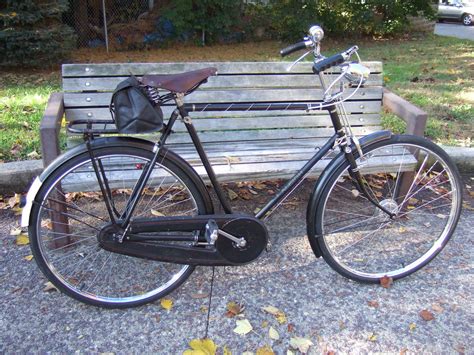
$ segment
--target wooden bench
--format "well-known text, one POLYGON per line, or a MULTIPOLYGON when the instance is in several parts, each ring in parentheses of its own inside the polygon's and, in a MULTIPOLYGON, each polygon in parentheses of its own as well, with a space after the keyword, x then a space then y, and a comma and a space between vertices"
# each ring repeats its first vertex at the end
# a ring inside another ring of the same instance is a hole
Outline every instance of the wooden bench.
MULTIPOLYGON (((312 73, 310 61, 295 66, 291 72, 286 72, 289 62, 203 62, 199 63, 128 63, 106 64, 67 64, 62 67, 63 92, 51 94, 41 125, 41 135, 43 159, 45 167, 60 153, 58 137, 63 116, 68 122, 85 119, 110 120, 109 104, 112 92, 118 83, 130 75, 177 73, 212 66, 218 68, 218 76, 211 78, 195 92, 185 98, 185 103, 272 102, 320 102, 323 93, 318 78, 312 73)), ((334 132, 327 111, 246 111, 208 112, 190 114, 220 181, 251 180, 288 177, 300 168, 304 163, 334 132)), ((389 109, 407 122, 407 133, 423 135, 427 117, 425 112, 383 88, 382 64, 378 62, 366 62, 371 71, 370 79, 345 106, 354 131, 359 137, 381 129, 380 122, 382 107, 389 109)), ((181 155, 192 164, 201 176, 205 173, 182 123, 175 124, 175 132, 169 140, 169 147, 181 155)), ((78 143, 80 137, 68 135, 68 147, 78 143)), ((174 108, 171 104, 162 107, 166 119, 174 108)), ((316 175, 322 170, 328 161, 321 161, 315 168, 316 175)), ((157 137, 152 135, 145 138, 153 140, 157 137)), ((332 77, 338 73, 334 72, 328 76, 332 77)))

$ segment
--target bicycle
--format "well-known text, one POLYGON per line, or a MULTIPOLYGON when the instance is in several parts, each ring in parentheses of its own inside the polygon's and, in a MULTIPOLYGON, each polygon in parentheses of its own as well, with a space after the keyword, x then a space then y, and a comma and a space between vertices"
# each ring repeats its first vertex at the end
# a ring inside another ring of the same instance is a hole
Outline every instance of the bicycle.
POLYGON ((360 282, 377 283, 384 277, 400 279, 422 268, 440 252, 452 236, 461 213, 462 186, 458 171, 446 153, 435 144, 423 138, 380 131, 358 139, 353 135, 344 110, 344 90, 350 86, 360 89, 370 72, 360 62, 357 45, 327 58, 321 55, 319 46, 325 32, 318 26, 312 26, 304 40, 282 50, 282 56, 306 49, 293 65, 312 53, 314 57, 313 72, 318 75, 325 92, 321 104, 295 103, 288 105, 276 103, 186 105, 183 99, 217 72, 214 68, 167 76, 145 75, 141 81, 151 100, 157 104, 174 99, 176 106, 156 143, 136 138, 113 136, 97 137, 90 121, 85 122, 86 128, 68 128, 83 133, 84 143, 56 159, 33 184, 28 194, 21 223, 29 228, 31 250, 39 268, 58 289, 81 302, 104 307, 125 307, 138 306, 161 298, 182 284, 197 266, 243 265, 254 260, 267 248, 268 232, 263 222, 305 178, 318 161, 334 150, 338 152, 318 178, 307 207, 307 235, 315 257, 321 257, 341 275, 360 282), (234 213, 225 197, 188 113, 195 111, 251 110, 328 110, 335 133, 255 216, 234 213), (215 214, 209 192, 202 180, 189 164, 165 146, 177 119, 183 120, 225 214, 215 214), (341 73, 332 83, 326 85, 323 71, 339 65, 341 73), (157 88, 170 90, 169 94, 159 96, 157 88), (358 61, 349 61, 354 54, 358 61))

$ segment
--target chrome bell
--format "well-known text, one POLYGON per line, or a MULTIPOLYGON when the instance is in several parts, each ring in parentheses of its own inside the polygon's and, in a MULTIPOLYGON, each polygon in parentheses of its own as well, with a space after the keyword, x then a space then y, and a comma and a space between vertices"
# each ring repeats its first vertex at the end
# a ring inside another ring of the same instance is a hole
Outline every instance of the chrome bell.
POLYGON ((361 64, 356 62, 352 62, 342 66, 342 69, 344 73, 344 77, 353 85, 363 85, 369 77, 370 73, 370 69, 361 64))
POLYGON ((323 39, 324 35, 324 32, 322 28, 318 25, 314 25, 310 27, 309 31, 309 35, 315 43, 319 42, 323 39))

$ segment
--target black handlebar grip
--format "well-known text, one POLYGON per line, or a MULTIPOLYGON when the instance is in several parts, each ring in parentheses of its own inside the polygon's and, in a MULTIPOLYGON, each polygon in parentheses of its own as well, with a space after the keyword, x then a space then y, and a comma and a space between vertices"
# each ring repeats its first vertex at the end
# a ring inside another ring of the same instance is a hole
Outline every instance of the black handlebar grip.
POLYGON ((316 75, 317 74, 338 64, 342 64, 345 60, 343 56, 341 54, 337 54, 330 57, 324 59, 318 62, 313 65, 313 71, 316 75))
POLYGON ((292 53, 306 48, 306 44, 305 41, 302 41, 295 44, 289 46, 281 50, 280 53, 281 57, 286 56, 292 53))

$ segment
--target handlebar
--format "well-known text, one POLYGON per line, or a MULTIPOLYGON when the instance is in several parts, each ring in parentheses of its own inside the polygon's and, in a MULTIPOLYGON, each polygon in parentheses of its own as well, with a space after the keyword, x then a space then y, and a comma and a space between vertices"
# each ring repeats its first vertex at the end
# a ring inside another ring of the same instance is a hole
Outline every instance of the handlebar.
POLYGON ((301 41, 295 44, 289 46, 285 48, 280 51, 280 55, 283 57, 288 55, 292 53, 303 49, 310 48, 313 46, 313 45, 312 41, 308 40, 304 40, 306 41, 301 41))
POLYGON ((319 73, 336 65, 344 63, 345 59, 341 53, 340 53, 324 59, 315 63, 313 66, 313 71, 315 74, 319 74, 319 73))

